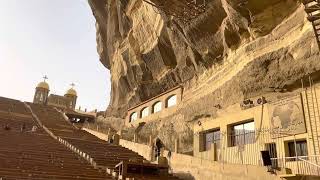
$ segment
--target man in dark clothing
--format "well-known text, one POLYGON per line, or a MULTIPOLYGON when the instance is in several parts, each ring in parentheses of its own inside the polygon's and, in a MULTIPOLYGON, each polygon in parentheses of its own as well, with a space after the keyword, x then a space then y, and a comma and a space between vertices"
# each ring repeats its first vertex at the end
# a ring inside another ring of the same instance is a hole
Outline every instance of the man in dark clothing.
POLYGON ((163 149, 163 144, 160 139, 157 139, 155 145, 155 152, 156 150, 155 156, 156 158, 160 156, 161 150, 162 147, 163 149))

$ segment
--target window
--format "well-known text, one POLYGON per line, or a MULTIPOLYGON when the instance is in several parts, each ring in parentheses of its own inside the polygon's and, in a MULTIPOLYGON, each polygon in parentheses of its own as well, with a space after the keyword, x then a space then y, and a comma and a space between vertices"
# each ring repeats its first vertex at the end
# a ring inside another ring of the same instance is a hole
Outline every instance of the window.
POLYGON ((43 99, 43 96, 41 92, 40 96, 40 100, 42 103, 43 99))
POLYGON ((158 101, 160 102, 156 102, 153 106, 153 113, 155 113, 161 111, 162 107, 162 102, 158 101))
POLYGON ((141 118, 147 117, 149 114, 149 107, 146 107, 142 109, 141 118))
POLYGON ((169 107, 173 106, 177 104, 177 96, 175 95, 172 96, 167 99, 167 107, 169 107))
POLYGON ((38 92, 36 94, 36 99, 39 100, 40 98, 40 94, 42 93, 38 92))
POLYGON ((288 147, 289 157, 293 157, 300 156, 307 156, 308 154, 307 144, 306 140, 299 140, 301 141, 296 141, 296 146, 297 154, 296 154, 295 149, 295 143, 293 142, 288 142, 288 147))
POLYGON ((207 132, 203 135, 205 136, 204 151, 207 151, 211 149, 211 145, 214 144, 216 144, 218 149, 220 146, 220 130, 218 129, 219 130, 209 131, 211 132, 207 132))
POLYGON ((128 122, 131 122, 137 119, 138 118, 138 114, 135 112, 131 114, 130 117, 130 121, 128 122))
POLYGON ((254 122, 252 119, 252 121, 244 123, 231 126, 230 131, 231 129, 231 133, 229 134, 231 142, 230 143, 231 146, 242 145, 247 144, 251 144, 255 142, 255 131, 254 122))

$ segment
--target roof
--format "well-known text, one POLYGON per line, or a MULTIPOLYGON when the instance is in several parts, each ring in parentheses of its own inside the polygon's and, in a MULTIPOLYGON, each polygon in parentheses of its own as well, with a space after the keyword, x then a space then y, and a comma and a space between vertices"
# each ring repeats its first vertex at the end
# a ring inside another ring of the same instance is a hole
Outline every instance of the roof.
POLYGON ((54 98, 64 99, 67 100, 67 97, 59 95, 54 94, 50 94, 49 97, 54 98))
POLYGON ((49 90, 49 86, 47 82, 43 81, 44 82, 40 82, 37 86, 37 88, 41 88, 49 90))
POLYGON ((83 117, 95 118, 95 115, 87 113, 82 112, 78 112, 74 110, 68 110, 64 113, 68 116, 83 117))
POLYGON ((67 95, 77 96, 77 94, 76 90, 75 90, 72 88, 71 88, 66 92, 66 96, 67 95))

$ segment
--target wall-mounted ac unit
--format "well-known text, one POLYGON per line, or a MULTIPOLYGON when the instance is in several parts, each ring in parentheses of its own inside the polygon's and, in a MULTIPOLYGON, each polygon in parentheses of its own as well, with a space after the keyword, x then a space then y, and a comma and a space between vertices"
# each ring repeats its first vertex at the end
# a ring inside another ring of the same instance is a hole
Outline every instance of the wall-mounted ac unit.
POLYGON ((266 97, 258 97, 260 98, 250 99, 245 99, 240 105, 241 109, 247 109, 257 106, 264 104, 267 102, 265 98, 266 97))

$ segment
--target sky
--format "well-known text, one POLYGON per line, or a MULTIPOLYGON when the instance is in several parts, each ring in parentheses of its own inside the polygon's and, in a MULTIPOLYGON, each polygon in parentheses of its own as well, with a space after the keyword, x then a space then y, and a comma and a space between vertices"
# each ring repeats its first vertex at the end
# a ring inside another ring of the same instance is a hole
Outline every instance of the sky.
POLYGON ((78 95, 77 108, 79 105, 83 108, 105 110, 109 101, 110 87, 110 75, 108 70, 100 63, 96 48, 96 37, 95 20, 91 10, 86 0, 0 0, 0 96, 7 97, 29 102, 33 100, 36 85, 43 80, 42 76, 47 75, 51 93, 62 95, 71 87, 70 84, 75 82, 78 95))

